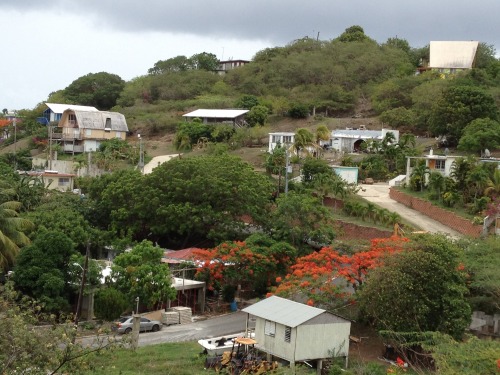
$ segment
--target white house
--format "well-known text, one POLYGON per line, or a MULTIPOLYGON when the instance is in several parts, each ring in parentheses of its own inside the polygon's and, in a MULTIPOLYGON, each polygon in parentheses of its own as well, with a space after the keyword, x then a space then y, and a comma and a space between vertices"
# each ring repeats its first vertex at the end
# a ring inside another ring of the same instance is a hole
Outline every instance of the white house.
POLYGON ((278 145, 282 146, 286 145, 290 145, 291 146, 295 141, 295 133, 291 132, 274 132, 269 134, 268 152, 271 153, 278 145))
POLYGON ((36 179, 37 180, 44 183, 45 188, 52 190, 56 190, 64 192, 69 191, 73 191, 74 185, 74 181, 78 175, 70 173, 59 173, 58 171, 50 170, 45 170, 43 171, 20 171, 19 174, 31 177, 32 181, 29 183, 32 185, 34 184, 36 179))
POLYGON ((255 333, 256 347, 267 353, 269 361, 274 356, 290 362, 291 370, 295 373, 295 362, 318 360, 318 368, 322 368, 322 359, 332 358, 332 353, 336 356, 345 358, 347 364, 349 349, 349 340, 351 321, 323 310, 276 296, 272 296, 241 310, 247 314, 247 327, 249 326, 250 316, 255 317, 255 333))
POLYGON ((429 68, 444 74, 452 74, 459 71, 471 69, 474 67, 477 50, 479 45, 479 41, 430 41, 430 57, 429 68))
POLYGON ((390 129, 374 130, 350 129, 338 129, 331 132, 331 136, 329 141, 322 141, 320 145, 329 147, 334 150, 348 153, 357 152, 362 149, 361 145, 369 140, 374 140, 381 141, 388 133, 392 133, 394 135, 395 143, 399 142, 399 131, 390 129))

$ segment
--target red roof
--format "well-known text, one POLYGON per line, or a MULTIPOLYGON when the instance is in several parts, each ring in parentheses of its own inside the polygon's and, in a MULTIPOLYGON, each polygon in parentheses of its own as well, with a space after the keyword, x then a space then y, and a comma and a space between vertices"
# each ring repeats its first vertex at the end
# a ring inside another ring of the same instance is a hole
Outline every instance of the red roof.
POLYGON ((192 247, 190 248, 179 250, 169 250, 165 251, 162 260, 163 263, 182 263, 186 262, 193 261, 195 260, 195 256, 193 252, 196 250, 200 250, 201 249, 197 248, 192 247))

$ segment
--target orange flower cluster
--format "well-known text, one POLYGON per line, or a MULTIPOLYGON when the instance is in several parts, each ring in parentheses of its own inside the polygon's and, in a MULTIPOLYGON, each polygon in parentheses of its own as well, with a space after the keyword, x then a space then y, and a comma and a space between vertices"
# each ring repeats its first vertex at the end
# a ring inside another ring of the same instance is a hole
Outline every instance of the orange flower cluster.
POLYGON ((275 294, 291 297, 296 293, 310 297, 307 303, 311 301, 320 301, 325 298, 331 298, 350 299, 350 294, 345 292, 342 283, 333 281, 338 278, 342 278, 351 284, 354 290, 362 284, 369 270, 381 265, 385 256, 402 250, 408 239, 394 236, 390 238, 372 239, 369 250, 358 252, 352 255, 341 255, 330 247, 326 247, 318 251, 298 259, 296 264, 291 267, 291 271, 283 281, 277 277, 276 282, 281 284, 275 289, 275 294))

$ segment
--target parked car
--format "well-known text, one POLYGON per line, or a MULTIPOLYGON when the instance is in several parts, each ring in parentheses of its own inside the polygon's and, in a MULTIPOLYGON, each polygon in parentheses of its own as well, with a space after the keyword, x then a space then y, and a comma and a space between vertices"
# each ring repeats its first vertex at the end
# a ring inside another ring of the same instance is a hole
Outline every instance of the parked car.
MULTIPOLYGON (((125 316, 116 321, 111 327, 112 331, 123 334, 127 334, 132 331, 133 323, 133 316, 125 316)), ((147 319, 148 318, 140 317, 140 332, 144 332, 149 331, 155 332, 159 331, 162 327, 162 323, 160 321, 147 319)))

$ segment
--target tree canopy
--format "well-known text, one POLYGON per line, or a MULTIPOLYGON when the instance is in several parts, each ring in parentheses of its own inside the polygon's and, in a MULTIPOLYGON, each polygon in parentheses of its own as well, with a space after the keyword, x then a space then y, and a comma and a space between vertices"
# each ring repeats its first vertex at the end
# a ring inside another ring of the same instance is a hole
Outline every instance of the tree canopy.
POLYGON ((64 96, 69 102, 81 105, 94 106, 100 110, 108 110, 115 106, 120 95, 125 86, 125 82, 118 75, 105 72, 98 73, 90 73, 77 79, 64 89, 64 96))
POLYGON ((463 255, 458 247, 445 237, 423 235, 419 235, 414 237, 405 250, 385 259, 384 264, 371 272, 358 297, 361 315, 380 329, 398 332, 414 332, 437 331, 448 334, 456 338, 460 338, 469 324, 471 317, 471 309, 465 297, 467 293, 466 276, 461 260, 463 255))

